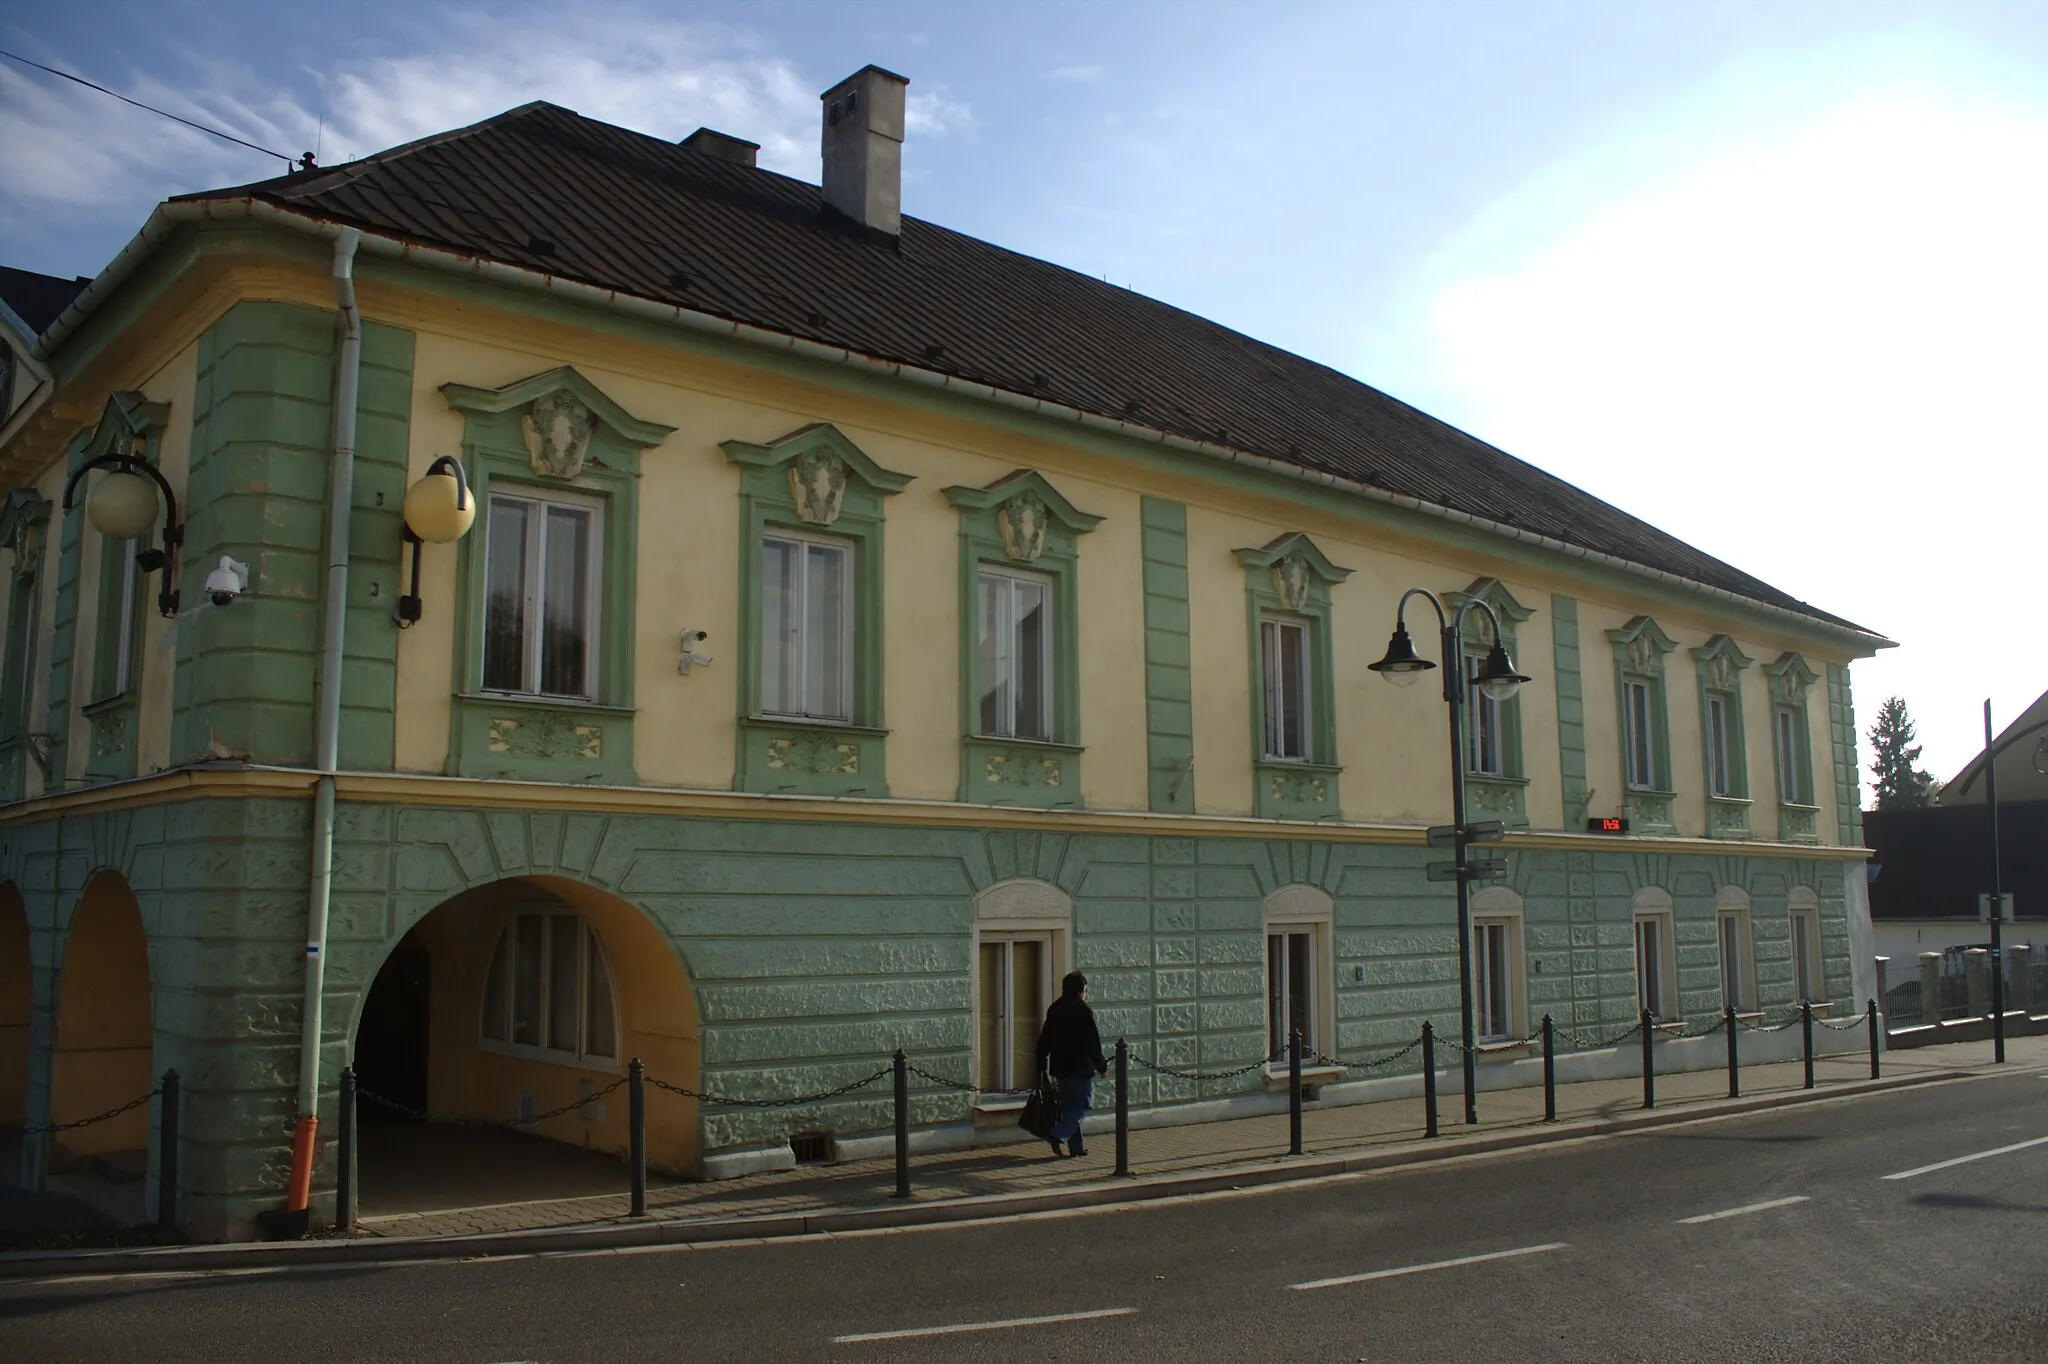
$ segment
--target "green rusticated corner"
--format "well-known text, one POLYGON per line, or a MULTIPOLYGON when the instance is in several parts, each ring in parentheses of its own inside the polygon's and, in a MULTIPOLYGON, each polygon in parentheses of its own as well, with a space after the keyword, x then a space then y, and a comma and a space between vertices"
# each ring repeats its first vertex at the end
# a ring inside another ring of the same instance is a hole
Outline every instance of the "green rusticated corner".
POLYGON ((1860 846, 1863 842, 1860 803, 1860 776, 1857 733, 1849 668, 1829 663, 1827 670, 1831 747, 1834 762, 1839 840, 1845 846, 1860 846))
POLYGON ((1585 734, 1585 712, 1577 599, 1553 593, 1551 600, 1556 701, 1560 756, 1560 771, 1564 814, 1568 827, 1585 818, 1589 797, 1585 734))
POLYGON ((1145 495, 1141 502, 1149 809, 1156 812, 1194 812, 1196 777, 1193 767, 1192 685, 1186 508, 1183 504, 1145 495))

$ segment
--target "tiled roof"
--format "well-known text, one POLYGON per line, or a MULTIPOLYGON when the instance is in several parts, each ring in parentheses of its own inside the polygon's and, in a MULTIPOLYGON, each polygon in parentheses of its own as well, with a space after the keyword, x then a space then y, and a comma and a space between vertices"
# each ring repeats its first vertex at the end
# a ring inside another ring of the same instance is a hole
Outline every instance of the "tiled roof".
POLYGON ((87 278, 63 279, 0 265, 0 299, 24 322, 38 334, 45 330, 91 281, 87 278))
POLYGON ((827 210, 818 187, 535 102, 478 124, 337 167, 184 198, 253 197, 323 219, 523 267, 1004 389, 1363 483, 1567 542, 1841 626, 1845 623, 1512 456, 1343 374, 1139 293, 906 216, 899 242, 861 229, 827 210))

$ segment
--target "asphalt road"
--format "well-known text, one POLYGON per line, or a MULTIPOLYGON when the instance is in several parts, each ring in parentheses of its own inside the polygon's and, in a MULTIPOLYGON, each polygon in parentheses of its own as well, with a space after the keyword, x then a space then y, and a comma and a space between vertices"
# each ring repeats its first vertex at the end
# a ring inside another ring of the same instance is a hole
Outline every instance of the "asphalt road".
POLYGON ((400 1360, 931 1360, 964 1358, 1418 1360, 2048 1361, 2048 1072, 2023 1071, 1763 1114, 1305 1186, 978 1225, 694 1249, 271 1273, 0 1285, 0 1360, 400 1360))

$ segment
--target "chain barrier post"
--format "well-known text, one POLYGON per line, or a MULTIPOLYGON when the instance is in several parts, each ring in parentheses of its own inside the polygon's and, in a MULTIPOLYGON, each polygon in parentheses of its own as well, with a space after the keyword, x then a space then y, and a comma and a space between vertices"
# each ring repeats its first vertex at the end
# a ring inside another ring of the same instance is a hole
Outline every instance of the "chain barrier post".
POLYGON ((1128 1045, 1126 1039, 1118 1037, 1114 1053, 1115 1083, 1115 1176, 1130 1176, 1128 1113, 1129 1086, 1128 1081, 1128 1045))
POLYGON ((1870 1078, 1874 1080, 1880 1078, 1880 1019, 1876 999, 1872 998, 1867 1003, 1867 1016, 1869 1035, 1870 1078))
POLYGON ((630 1061, 628 1070, 629 1108, 629 1157, 631 1188, 630 1215, 636 1217, 646 1216, 646 1193, 645 1068, 641 1058, 635 1057, 630 1061))
POLYGON ((1654 1032, 1651 1013, 1644 1009, 1641 1013, 1643 1100, 1642 1107, 1646 1110, 1655 1108, 1654 1056, 1653 1049, 1654 1032))
POLYGON ((1302 1105, 1302 1037, 1298 1030, 1290 1029, 1288 1036, 1288 1059, 1290 1104, 1289 1155, 1303 1154, 1302 1105))
POLYGON ((903 1050, 899 1049, 893 1055, 894 1119, 896 1182, 895 1197, 907 1199, 911 1196, 909 1168, 909 1112, 907 1059, 903 1050))
POLYGON ((1803 1039, 1804 1080, 1803 1088, 1810 1090, 1815 1088, 1812 1008, 1810 1002, 1801 1001, 1800 1011, 1803 1039))
POLYGON ((1542 1043, 1543 1076, 1545 1105, 1545 1122, 1556 1121, 1555 1054, 1553 1018, 1547 1013, 1543 1016, 1541 1029, 1542 1043))
POLYGON ((352 1066, 345 1066, 339 1078, 335 1228, 344 1233, 351 1232, 354 1222, 354 1175, 356 1127, 357 1078, 352 1066))
POLYGON ((176 1069, 169 1069, 162 1075, 161 1084, 159 1126, 159 1192, 157 1224, 161 1233, 167 1236, 175 1235, 177 1228, 177 1198, 180 1078, 176 1069))
POLYGON ((1740 1097, 1738 1046, 1739 1023, 1734 1005, 1724 1005, 1724 1019, 1727 1036, 1726 1044, 1729 1094, 1730 1099, 1740 1097))
POLYGON ((1434 1034, 1432 1022, 1426 1019, 1422 1025, 1421 1040, 1426 1122, 1425 1138, 1436 1138, 1439 1133, 1434 1034))

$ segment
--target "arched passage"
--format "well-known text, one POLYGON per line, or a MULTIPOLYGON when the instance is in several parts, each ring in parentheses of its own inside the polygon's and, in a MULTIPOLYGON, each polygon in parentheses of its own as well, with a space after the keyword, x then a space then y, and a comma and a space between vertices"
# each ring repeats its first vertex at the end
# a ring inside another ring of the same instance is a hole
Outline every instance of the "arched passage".
POLYGON ((0 883, 0 1129, 19 1127, 25 1120, 32 982, 29 932, 25 906, 17 888, 11 883, 0 883))
MULTIPOLYGON (((86 883, 63 948, 51 1079, 52 1120, 61 1124, 96 1115, 146 1093, 154 1085, 152 1002, 147 943, 139 905, 123 876, 105 870, 86 883)), ((152 1106, 142 1105, 111 1120, 57 1135, 52 1168, 83 1157, 147 1149, 152 1106)))
MULTIPOLYGON (((433 909, 394 945, 358 1009, 351 1051, 364 1101, 359 1110, 365 1133, 361 1177, 364 1212, 389 1211, 407 1201, 398 1184, 424 1190, 424 1167, 452 1156, 463 1140, 487 1141, 473 1129, 434 1129, 432 1136, 390 1132, 391 1112, 366 1096, 376 1095, 440 1120, 476 1119, 517 1123, 538 1137, 604 1154, 624 1154, 629 1144, 629 1107, 625 1089, 578 1104, 623 1076, 629 1059, 641 1058, 651 1078, 694 1090, 699 1080, 699 1025, 689 977, 666 935, 642 911, 614 895, 565 878, 537 877, 502 880, 460 893, 433 909), (529 1120, 565 1106, 567 1113, 529 1120)), ((647 1095, 647 1154, 650 1167, 684 1177, 696 1174, 698 1135, 697 1103, 649 1084, 647 1095)), ((481 1172, 468 1171, 478 1198, 536 1196, 538 1190, 483 1186, 481 1172)), ((508 1158, 493 1176, 518 1184, 518 1161, 508 1158)))

